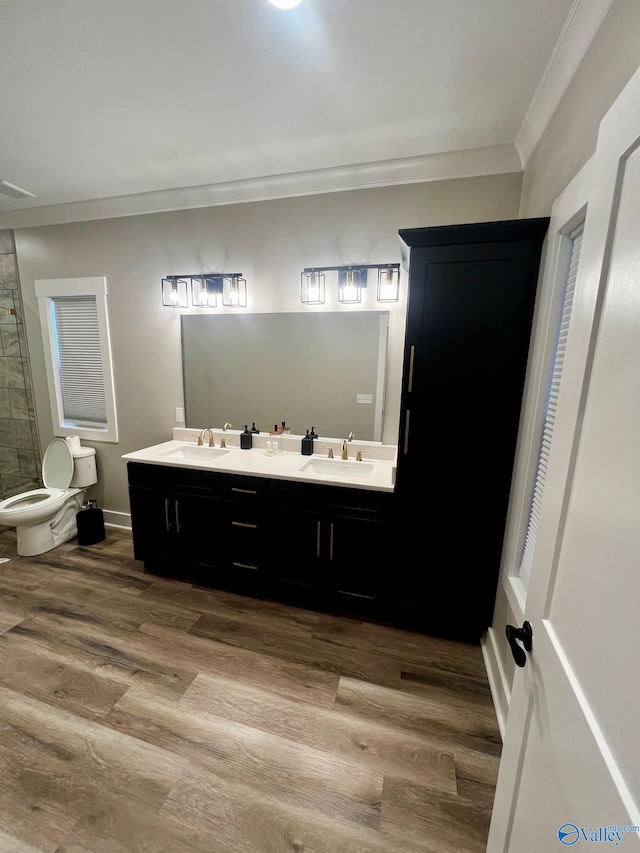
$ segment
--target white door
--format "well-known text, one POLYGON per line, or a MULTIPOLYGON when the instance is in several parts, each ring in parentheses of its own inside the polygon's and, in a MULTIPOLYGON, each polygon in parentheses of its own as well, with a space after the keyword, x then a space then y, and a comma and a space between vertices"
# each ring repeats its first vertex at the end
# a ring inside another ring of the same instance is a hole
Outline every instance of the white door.
POLYGON ((568 847, 582 851, 618 848, 626 853, 640 850, 640 493, 640 70, 632 79, 602 122, 592 169, 592 191, 587 211, 577 286, 587 298, 574 302, 558 409, 524 614, 533 629, 533 647, 514 679, 487 853, 557 853, 568 847))

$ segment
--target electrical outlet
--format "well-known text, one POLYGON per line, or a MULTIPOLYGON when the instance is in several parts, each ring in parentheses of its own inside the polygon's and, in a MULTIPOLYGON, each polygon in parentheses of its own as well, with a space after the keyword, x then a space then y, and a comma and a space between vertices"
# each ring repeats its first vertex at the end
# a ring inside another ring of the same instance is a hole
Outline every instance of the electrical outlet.
POLYGON ((373 400, 373 394, 357 394, 356 400, 357 404, 372 404, 373 400))
POLYGON ((184 423, 184 409, 180 407, 176 407, 175 412, 175 418, 176 422, 180 423, 184 423))

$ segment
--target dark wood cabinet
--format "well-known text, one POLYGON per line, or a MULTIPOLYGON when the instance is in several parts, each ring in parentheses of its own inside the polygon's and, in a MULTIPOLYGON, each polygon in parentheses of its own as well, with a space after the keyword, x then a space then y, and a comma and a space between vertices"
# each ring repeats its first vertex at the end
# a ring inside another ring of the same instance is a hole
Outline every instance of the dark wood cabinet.
POLYGON ((548 225, 547 218, 404 230, 399 233, 409 253, 409 292, 403 377, 397 485, 396 539, 412 557, 400 563, 396 577, 395 605, 402 619, 429 633, 476 641, 491 622, 505 525, 542 245, 548 225))
POLYGON ((385 556, 388 542, 388 525, 384 522, 354 517, 333 517, 328 520, 330 531, 330 583, 338 599, 355 607, 375 602, 377 607, 382 605, 390 576, 391 567, 385 556))
POLYGON ((130 491, 132 517, 136 518, 134 540, 136 557, 139 553, 147 561, 160 560, 169 572, 174 568, 180 573, 179 567, 183 562, 199 566, 216 566, 221 562, 216 543, 216 533, 220 533, 220 501, 214 498, 190 495, 179 491, 132 487, 130 491))
POLYGON ((392 494, 280 481, 275 481, 270 485, 273 520, 271 531, 272 574, 275 583, 284 589, 297 589, 327 606, 371 612, 381 601, 380 567, 388 544, 389 523, 394 500, 392 494))
POLYGON ((146 567, 160 573, 192 580, 199 580, 208 573, 224 564, 224 553, 220 547, 221 535, 223 527, 221 509, 222 476, 206 472, 188 472, 184 469, 128 463, 129 485, 134 551, 136 558, 144 561, 146 567))
POLYGON ((379 566, 388 544, 388 527, 393 501, 392 494, 182 468, 128 462, 130 498, 135 556, 151 571, 188 579, 207 586, 229 588, 319 607, 362 611, 380 600, 379 566))
MULTIPOLYGON (((303 511, 294 509, 287 512, 287 530, 273 533, 270 551, 273 555, 272 574, 277 585, 311 591, 327 603, 350 600, 351 606, 365 605, 379 596, 381 577, 380 564, 387 541, 388 529, 384 522, 317 511, 303 511)), ((278 528, 277 520, 282 517, 276 509, 274 529, 278 528)))

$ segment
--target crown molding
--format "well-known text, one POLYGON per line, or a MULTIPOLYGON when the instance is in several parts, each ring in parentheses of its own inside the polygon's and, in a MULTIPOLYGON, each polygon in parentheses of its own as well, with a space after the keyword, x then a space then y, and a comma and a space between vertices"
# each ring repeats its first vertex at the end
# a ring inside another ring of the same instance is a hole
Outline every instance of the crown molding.
POLYGON ((520 160, 514 144, 501 145, 340 167, 285 174, 185 188, 181 188, 53 205, 26 207, 0 212, 0 228, 14 228, 31 227, 242 203, 404 184, 521 172, 520 160))
POLYGON ((515 145, 524 168, 540 140, 588 49, 607 16, 615 0, 574 0, 574 2, 515 140, 515 145))

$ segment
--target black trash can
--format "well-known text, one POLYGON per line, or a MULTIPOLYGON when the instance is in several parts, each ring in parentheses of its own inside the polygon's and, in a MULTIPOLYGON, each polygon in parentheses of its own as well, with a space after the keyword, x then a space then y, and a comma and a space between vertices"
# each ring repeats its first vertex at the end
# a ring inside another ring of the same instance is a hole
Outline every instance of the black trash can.
POLYGON ((96 506, 96 501, 89 501, 87 506, 77 513, 78 544, 83 545, 88 545, 95 544, 105 539, 105 531, 103 511, 96 506))

